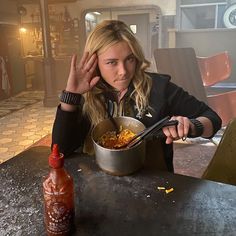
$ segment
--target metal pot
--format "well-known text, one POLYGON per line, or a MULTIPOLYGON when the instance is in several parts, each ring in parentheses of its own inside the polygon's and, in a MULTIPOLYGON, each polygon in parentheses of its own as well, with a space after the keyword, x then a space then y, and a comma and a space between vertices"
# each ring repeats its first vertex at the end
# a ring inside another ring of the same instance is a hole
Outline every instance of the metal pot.
MULTIPOLYGON (((143 166, 145 158, 145 142, 141 142, 135 146, 131 148, 125 149, 111 149, 105 148, 101 146, 97 143, 98 139, 105 133, 108 131, 114 131, 115 129, 110 119, 106 119, 96 125, 92 131, 92 137, 96 160, 97 163, 101 169, 110 174, 115 175, 122 176, 131 174, 139 169, 143 166)), ((129 129, 135 133, 141 132, 145 128, 144 124, 134 118, 122 116, 123 117, 115 117, 114 119, 116 123, 124 129, 129 129)))

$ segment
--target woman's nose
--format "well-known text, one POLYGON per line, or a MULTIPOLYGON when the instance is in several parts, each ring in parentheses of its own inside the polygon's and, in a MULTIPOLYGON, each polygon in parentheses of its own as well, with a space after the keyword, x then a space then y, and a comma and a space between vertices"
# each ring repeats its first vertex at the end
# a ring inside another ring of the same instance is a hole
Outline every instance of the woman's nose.
POLYGON ((119 75, 125 75, 127 71, 126 67, 124 63, 120 63, 119 66, 118 71, 119 75))

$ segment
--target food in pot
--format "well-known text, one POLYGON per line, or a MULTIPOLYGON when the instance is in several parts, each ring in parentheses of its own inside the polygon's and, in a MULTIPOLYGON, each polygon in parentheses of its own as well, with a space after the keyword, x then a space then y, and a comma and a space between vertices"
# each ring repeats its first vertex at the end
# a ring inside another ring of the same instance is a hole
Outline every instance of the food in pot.
POLYGON ((98 143, 100 145, 106 148, 113 149, 118 149, 123 147, 128 144, 131 140, 136 134, 130 130, 128 129, 124 129, 119 133, 117 135, 115 131, 108 131, 99 138, 98 143))

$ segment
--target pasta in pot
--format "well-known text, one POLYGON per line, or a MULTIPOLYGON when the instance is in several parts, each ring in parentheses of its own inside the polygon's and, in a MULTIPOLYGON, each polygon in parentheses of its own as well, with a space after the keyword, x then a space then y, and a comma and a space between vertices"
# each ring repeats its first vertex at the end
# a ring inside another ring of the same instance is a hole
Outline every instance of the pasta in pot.
POLYGON ((109 131, 104 134, 99 138, 98 143, 100 145, 106 148, 113 149, 118 149, 124 146, 129 143, 129 142, 136 134, 130 130, 128 129, 124 129, 119 133, 117 135, 115 131, 109 131))

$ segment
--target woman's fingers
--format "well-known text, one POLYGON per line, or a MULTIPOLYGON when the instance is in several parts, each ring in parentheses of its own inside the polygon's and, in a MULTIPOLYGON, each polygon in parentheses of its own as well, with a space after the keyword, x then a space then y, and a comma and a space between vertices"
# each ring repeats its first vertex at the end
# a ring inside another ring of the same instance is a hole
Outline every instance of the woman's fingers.
POLYGON ((97 56, 94 52, 90 57, 88 52, 84 52, 84 53, 78 65, 78 70, 82 72, 83 73, 90 72, 90 71, 93 67, 94 63, 98 64, 97 63, 97 56))
POLYGON ((178 122, 177 130, 179 138, 182 138, 187 137, 189 129, 189 119, 186 117, 178 117, 175 119, 179 121, 178 122))
POLYGON ((67 82, 66 90, 72 92, 76 92, 76 79, 77 63, 77 56, 74 54, 71 59, 70 66, 70 71, 67 82))
POLYGON ((163 132, 167 138, 166 141, 167 145, 168 144, 172 142, 174 141, 172 140, 179 139, 177 131, 175 126, 168 126, 163 128, 163 132))
POLYGON ((90 57, 88 52, 84 52, 84 53, 77 67, 77 72, 79 76, 80 77, 88 79, 92 79, 92 77, 90 76, 94 75, 94 72, 97 66, 97 55, 95 53, 91 55, 90 57))
POLYGON ((170 144, 175 140, 171 137, 167 137, 166 140, 166 144, 170 144))
POLYGON ((186 138, 189 132, 190 125, 190 121, 187 117, 183 117, 184 124, 183 131, 184 132, 183 136, 180 137, 183 138, 183 137, 186 138))
POLYGON ((92 74, 97 65, 97 58, 96 54, 93 54, 86 62, 83 66, 83 68, 82 68, 85 73, 88 72, 92 72, 92 74))
POLYGON ((70 70, 71 73, 75 71, 76 71, 77 61, 77 55, 73 54, 75 55, 72 55, 71 61, 70 70))
POLYGON ((90 88, 91 88, 96 85, 100 78, 99 76, 95 76, 97 77, 93 77, 93 78, 90 82, 90 88))
POLYGON ((85 64, 86 64, 87 60, 88 60, 89 54, 88 52, 84 52, 82 57, 78 65, 78 69, 81 70, 83 69, 85 64))
POLYGON ((172 120, 176 120, 178 121, 178 125, 177 126, 173 126, 165 127, 163 128, 163 132, 166 136, 167 137, 166 142, 168 144, 172 143, 175 140, 177 140, 181 138, 186 138, 188 134, 190 125, 189 122, 190 122, 188 118, 186 117, 178 116, 174 116, 170 119, 172 120))

